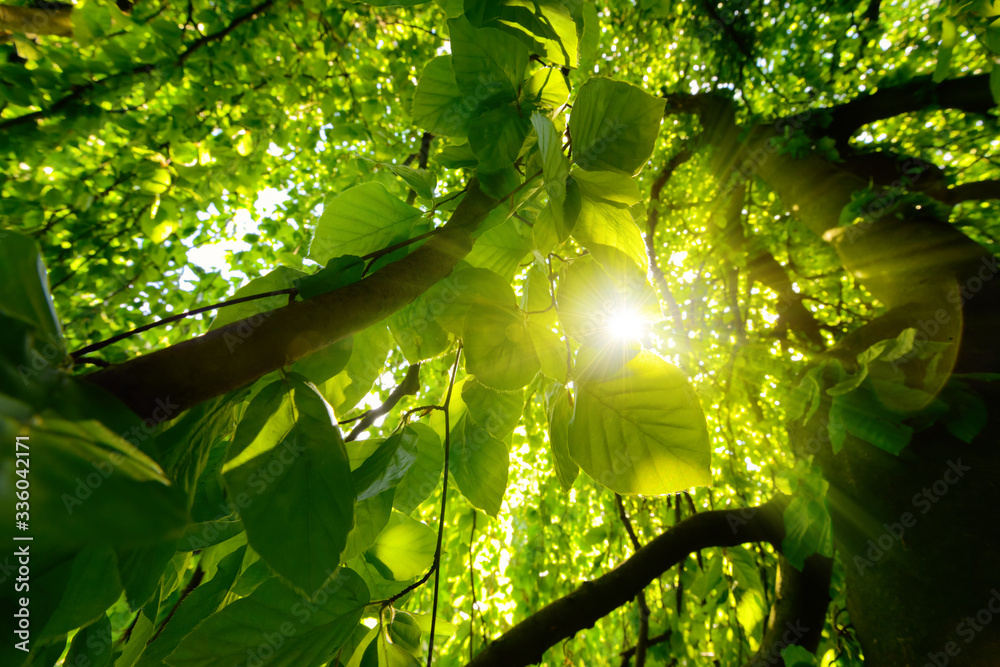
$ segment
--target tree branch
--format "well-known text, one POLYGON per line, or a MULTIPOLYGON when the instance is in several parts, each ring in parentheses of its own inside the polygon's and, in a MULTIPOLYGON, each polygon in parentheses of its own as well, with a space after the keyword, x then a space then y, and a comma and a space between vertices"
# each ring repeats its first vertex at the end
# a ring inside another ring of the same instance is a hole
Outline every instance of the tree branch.
POLYGON ((484 193, 473 183, 445 226, 432 238, 412 253, 357 282, 310 299, 234 322, 194 338, 85 376, 87 380, 110 391, 142 417, 151 417, 158 404, 168 400, 175 411, 185 410, 200 402, 238 388, 382 320, 406 305, 448 274, 473 247, 472 233, 498 202, 484 193))
POLYGON ((948 188, 937 198, 946 204, 955 205, 966 201, 983 200, 1000 200, 1000 180, 983 180, 955 185, 948 188))
POLYGON ((689 148, 684 148, 670 160, 652 184, 647 219, 647 230, 645 241, 650 263, 650 267, 657 285, 660 289, 667 304, 672 318, 674 327, 681 335, 686 335, 686 328, 682 319, 682 314, 678 303, 666 280, 665 275, 659 265, 658 256, 655 240, 655 235, 659 220, 659 213, 658 204, 663 188, 678 168, 693 156, 693 152, 689 148))
POLYGON ((819 648, 830 598, 829 592, 834 559, 815 554, 806 559, 803 569, 800 573, 784 557, 780 557, 776 585, 776 598, 771 608, 760 647, 756 654, 746 663, 747 667, 763 664, 771 664, 783 649, 791 645, 798 645, 813 653, 819 648))
POLYGON ((540 661, 546 650, 582 630, 593 626, 598 620, 632 600, 644 587, 671 567, 682 562, 692 552, 711 547, 740 545, 749 542, 768 542, 778 550, 784 537, 783 512, 788 500, 786 496, 777 496, 763 505, 739 510, 719 510, 702 512, 686 519, 651 541, 615 569, 593 581, 586 582, 573 592, 551 603, 519 623, 487 647, 469 663, 469 667, 520 667, 540 661))
POLYGON ((372 425, 379 417, 388 413, 405 395, 415 395, 420 386, 419 379, 420 364, 417 363, 409 367, 403 380, 390 394, 386 401, 376 408, 371 409, 362 416, 359 422, 345 438, 345 442, 353 441, 364 431, 372 425))
POLYGON ((935 85, 930 75, 916 77, 905 83, 880 89, 873 93, 860 96, 846 103, 817 111, 830 113, 833 121, 824 129, 818 129, 814 134, 833 137, 839 146, 846 146, 849 138, 861 127, 869 123, 902 114, 918 112, 932 106, 962 110, 968 113, 986 114, 996 106, 990 91, 989 74, 981 74, 945 80, 935 85))

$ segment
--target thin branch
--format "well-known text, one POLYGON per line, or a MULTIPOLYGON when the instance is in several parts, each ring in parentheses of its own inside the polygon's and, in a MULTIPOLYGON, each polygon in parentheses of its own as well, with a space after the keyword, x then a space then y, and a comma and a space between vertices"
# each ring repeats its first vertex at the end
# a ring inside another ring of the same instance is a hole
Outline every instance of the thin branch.
POLYGON ((78 361, 84 355, 98 350, 130 337, 157 327, 169 324, 191 316, 221 308, 255 300, 286 294, 291 295, 297 294, 297 288, 287 288, 238 298, 194 309, 147 324, 90 345, 71 353, 71 357, 78 361))
POLYGON ((161 634, 176 612, 178 608, 192 591, 202 582, 204 575, 204 571, 200 564, 196 569, 191 579, 168 614, 154 634, 147 642, 147 644, 153 641, 161 634))
POLYGON ((360 421, 344 439, 346 443, 355 440, 361 433, 367 429, 380 417, 390 412, 403 397, 409 395, 415 395, 420 386, 419 377, 420 364, 418 363, 409 367, 403 381, 392 391, 387 399, 379 407, 369 410, 361 417, 360 421))
MULTIPOLYGON (((452 369, 449 385, 443 406, 426 406, 426 409, 435 409, 442 410, 445 415, 445 450, 444 473, 442 492, 442 505, 438 529, 437 546, 432 564, 426 573, 420 579, 386 600, 372 602, 368 604, 379 604, 383 607, 390 606, 397 600, 426 583, 439 567, 441 547, 443 535, 448 473, 448 462, 450 445, 449 414, 449 406, 454 385, 455 378, 462 349, 460 343, 452 369)), ((437 592, 435 588, 434 603, 434 610, 436 613, 437 592)), ((432 617, 431 637, 433 638, 434 622, 432 617)), ((433 649, 433 639, 431 641, 429 651, 433 649)))
POLYGON ((469 563, 470 585, 471 597, 470 618, 469 655, 471 661, 474 657, 474 624, 476 608, 476 595, 475 580, 474 557, 473 547, 474 547, 477 513, 473 509, 471 532, 469 546, 469 563))
POLYGON ((433 596, 430 631, 428 639, 428 648, 427 667, 431 667, 433 658, 434 636, 436 625, 436 616, 438 604, 440 575, 438 569, 442 548, 444 525, 445 520, 450 452, 450 403, 458 367, 462 352, 462 344, 459 343, 443 408, 445 423, 445 449, 441 506, 435 555, 434 569, 435 577, 433 596))
POLYGON ((689 149, 685 148, 672 158, 657 177, 651 188, 650 201, 647 217, 647 230, 645 240, 650 263, 650 268, 670 311, 674 327, 679 333, 686 336, 686 331, 682 318, 682 314, 678 303, 659 264, 655 236, 659 220, 659 210, 657 205, 664 187, 676 170, 694 155, 689 149))

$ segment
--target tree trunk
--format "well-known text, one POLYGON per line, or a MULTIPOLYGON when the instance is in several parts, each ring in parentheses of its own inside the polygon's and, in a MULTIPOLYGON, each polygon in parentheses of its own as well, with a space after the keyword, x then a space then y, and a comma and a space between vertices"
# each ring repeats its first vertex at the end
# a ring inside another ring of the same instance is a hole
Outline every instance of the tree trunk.
MULTIPOLYGON (((850 435, 837 455, 830 449, 827 417, 830 397, 807 425, 790 427, 793 443, 819 443, 817 459, 831 485, 828 497, 837 548, 847 571, 848 611, 869 665, 994 665, 1000 653, 1000 622, 989 623, 1000 613, 1000 580, 995 559, 1000 550, 1000 533, 991 511, 1000 504, 1000 432, 995 415, 973 441, 967 445, 938 424, 917 433, 899 457, 850 435)), ((1000 286, 996 258, 948 223, 913 208, 897 207, 900 192, 872 202, 855 225, 838 228, 840 212, 867 183, 815 154, 798 160, 780 152, 771 142, 784 128, 757 126, 741 143, 731 106, 718 100, 700 103, 704 124, 718 138, 717 167, 722 175, 733 169, 762 179, 804 225, 834 245, 846 270, 889 309, 885 315, 848 336, 829 354, 848 365, 873 342, 895 337, 906 327, 916 327, 921 342, 953 343, 936 371, 923 359, 904 359, 898 365, 909 385, 936 395, 953 371, 967 373, 994 373, 1000 370, 996 332, 1000 323, 1000 286)), ((974 385, 986 406, 995 405, 1000 393, 994 383, 979 382, 974 385)))

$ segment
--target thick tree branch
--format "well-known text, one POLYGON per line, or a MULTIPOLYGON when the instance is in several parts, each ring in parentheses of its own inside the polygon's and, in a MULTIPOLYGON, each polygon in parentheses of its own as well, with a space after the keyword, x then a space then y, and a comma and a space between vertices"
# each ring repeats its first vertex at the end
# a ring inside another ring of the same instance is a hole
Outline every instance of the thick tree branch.
POLYGON ((141 416, 150 417, 160 404, 167 403, 179 411, 247 384, 383 319, 403 307, 451 272, 454 266, 471 250, 473 242, 471 234, 497 203, 473 183, 441 232, 404 258, 386 266, 358 282, 327 293, 221 327, 204 335, 87 375, 86 379, 116 395, 141 416))
POLYGON ((968 113, 985 114, 996 106, 990 91, 989 73, 946 80, 935 84, 930 75, 916 77, 903 84, 880 89, 872 93, 860 96, 846 103, 818 111, 830 113, 833 121, 824 129, 817 128, 815 134, 834 138, 839 146, 846 146, 849 138, 860 128, 869 123, 898 115, 926 110, 935 107, 957 109, 968 113))
POLYGON ((0 31, 4 31, 27 34, 62 36, 72 36, 73 32, 71 17, 72 6, 47 9, 6 5, 0 5, 0 31))
POLYGON ((798 645, 813 653, 819 646, 830 600, 829 592, 832 572, 833 559, 815 554, 806 559, 802 572, 797 571, 784 557, 780 557, 776 585, 776 598, 771 608, 760 647, 756 654, 746 663, 747 667, 763 664, 776 664, 781 661, 780 652, 789 645, 798 645))
POLYGON ((719 510, 702 512, 686 519, 651 541, 615 569, 595 580, 583 583, 578 589, 548 605, 519 623, 487 647, 469 663, 469 667, 518 667, 539 662, 546 650, 582 630, 593 626, 598 620, 632 600, 642 589, 668 569, 682 562, 692 552, 711 547, 740 545, 749 542, 767 542, 779 549, 784 536, 783 512, 788 498, 779 496, 760 506, 738 510, 719 510))
POLYGON ((987 200, 1000 200, 1000 180, 983 180, 955 185, 948 188, 936 198, 946 204, 955 205, 966 201, 987 200))

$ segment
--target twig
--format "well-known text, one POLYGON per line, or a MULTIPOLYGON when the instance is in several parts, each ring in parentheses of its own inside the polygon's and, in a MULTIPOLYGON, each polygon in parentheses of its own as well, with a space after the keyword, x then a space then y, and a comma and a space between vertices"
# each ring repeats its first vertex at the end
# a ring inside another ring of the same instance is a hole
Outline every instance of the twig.
POLYGON ((204 571, 199 564, 190 581, 183 591, 174 605, 155 633, 147 640, 147 644, 153 641, 161 634, 176 612, 179 606, 194 589, 202 582, 204 575, 204 571))
POLYGON ((450 403, 463 345, 459 343, 444 405, 445 431, 445 449, 441 509, 438 530, 434 567, 435 578, 431 618, 431 626, 428 641, 428 652, 427 667, 431 667, 433 658, 434 636, 436 625, 436 614, 438 605, 440 576, 438 570, 442 547, 447 495, 447 483, 449 471, 450 449, 450 403))
POLYGON ((73 359, 79 361, 82 356, 103 348, 137 334, 141 333, 159 326, 165 325, 197 314, 254 300, 285 294, 292 295, 297 294, 297 288, 288 288, 234 299, 194 309, 147 324, 90 345, 71 353, 73 359))
MULTIPOLYGON (((442 491, 442 505, 438 529, 437 545, 433 562, 430 568, 420 579, 394 595, 384 600, 370 602, 369 605, 379 604, 383 607, 391 606, 395 601, 426 583, 432 575, 436 573, 439 566, 444 524, 444 516, 446 505, 449 453, 450 453, 450 427, 448 406, 450 402, 462 348, 460 344, 456 355, 456 359, 452 369, 451 377, 443 406, 435 405, 415 408, 404 414, 404 418, 415 411, 435 409, 445 412, 445 448, 444 475, 442 491)), ((431 638, 428 651, 430 659, 433 648, 434 615, 432 613, 431 638)), ((436 612, 437 598, 437 580, 436 578, 433 611, 436 612)))
POLYGON ((360 421, 344 439, 347 442, 353 441, 364 431, 372 425, 378 418, 392 410, 405 395, 415 395, 420 386, 419 377, 420 364, 418 363, 409 367, 403 381, 392 391, 387 399, 381 405, 366 412, 360 417, 360 421))

